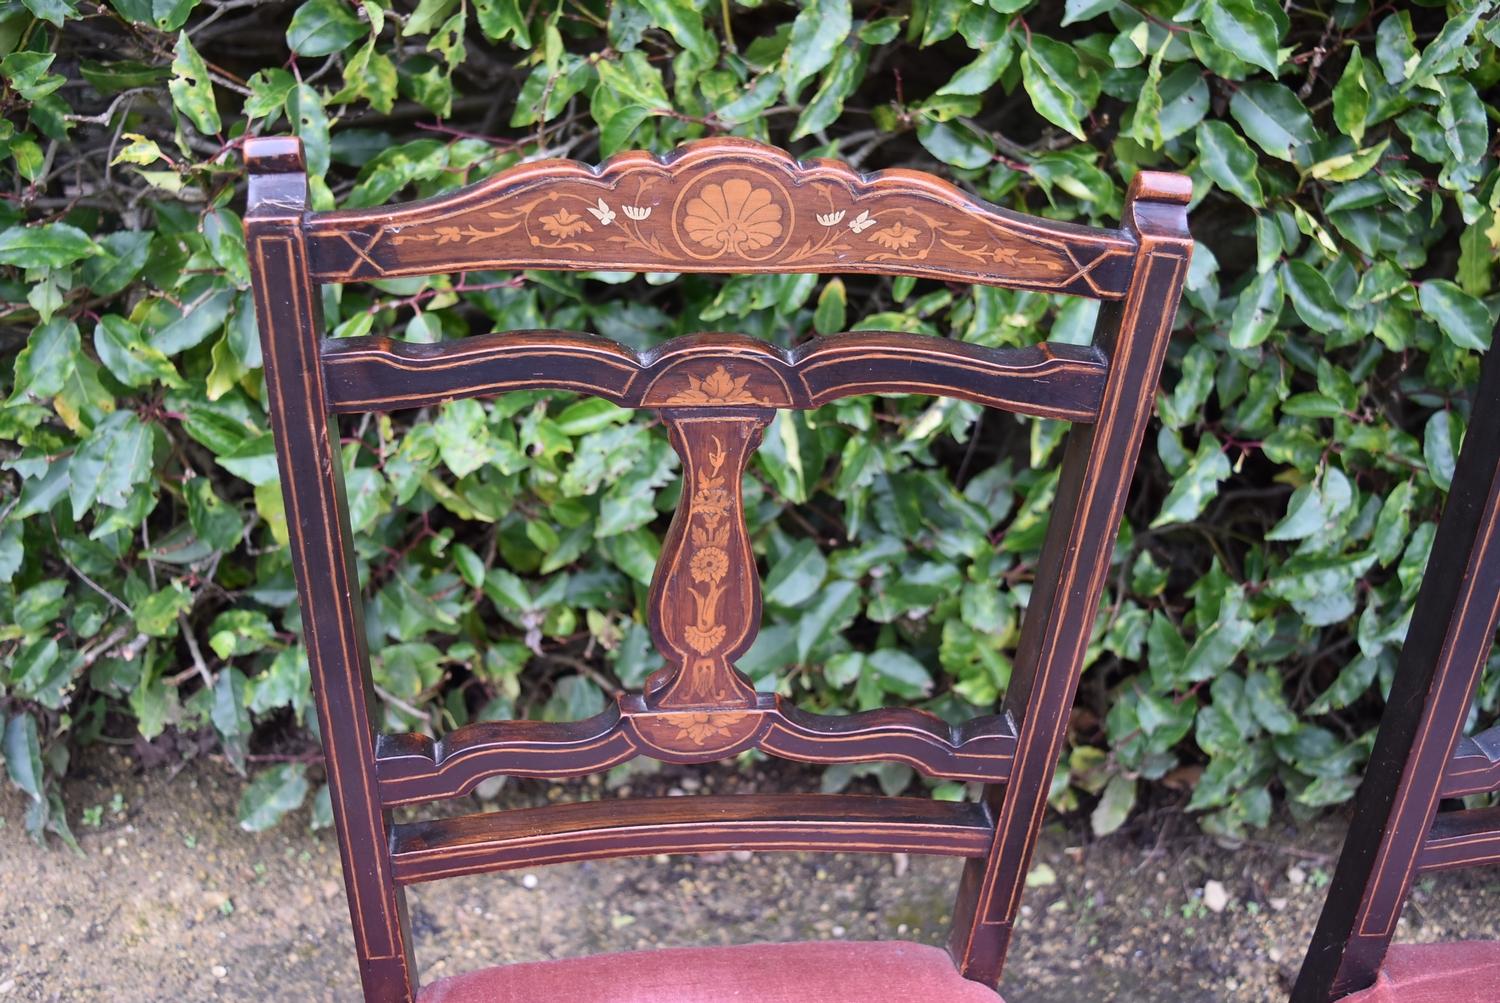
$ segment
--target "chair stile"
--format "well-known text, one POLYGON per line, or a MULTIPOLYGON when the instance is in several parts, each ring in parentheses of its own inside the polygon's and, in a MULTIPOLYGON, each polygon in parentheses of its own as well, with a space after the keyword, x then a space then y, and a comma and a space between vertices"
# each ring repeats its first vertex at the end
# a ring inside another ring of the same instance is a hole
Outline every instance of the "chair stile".
POLYGON ((1500 354, 1491 349, 1484 357, 1468 426, 1419 592, 1351 825, 1330 885, 1323 911, 1291 997, 1294 1003, 1326 1003, 1374 984, 1380 971, 1413 880, 1424 872, 1500 863, 1500 808, 1439 810, 1443 800, 1500 790, 1500 724, 1472 737, 1461 738, 1481 675, 1494 645, 1500 610, 1500 354))

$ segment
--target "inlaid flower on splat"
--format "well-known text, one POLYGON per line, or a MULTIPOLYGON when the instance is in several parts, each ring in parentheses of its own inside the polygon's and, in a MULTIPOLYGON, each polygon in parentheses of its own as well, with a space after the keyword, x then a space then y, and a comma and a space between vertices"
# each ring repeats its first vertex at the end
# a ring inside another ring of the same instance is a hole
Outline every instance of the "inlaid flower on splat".
POLYGON ((690 713, 679 715, 672 715, 672 724, 678 728, 678 737, 687 739, 698 745, 702 745, 711 738, 728 738, 731 734, 731 726, 738 722, 744 715, 735 713, 690 713))
POLYGON ((826 213, 816 214, 816 218, 819 224, 825 227, 833 227, 843 220, 846 214, 846 210, 838 210, 826 213))
POLYGON ((782 235, 783 208, 773 200, 772 192, 740 178, 733 178, 721 184, 713 183, 705 185, 700 194, 687 202, 683 225, 688 237, 705 247, 722 253, 737 254, 763 249, 782 235))
POLYGON ((730 495, 722 486, 722 478, 716 478, 712 485, 699 488, 693 497, 692 506, 695 515, 701 518, 707 528, 703 529, 694 528, 694 542, 700 545, 723 546, 727 531, 727 527, 712 528, 728 513, 731 503, 730 495))
POLYGON ((648 218, 652 212, 652 207, 647 206, 625 205, 622 208, 626 216, 633 221, 642 221, 648 218))
POLYGON ((891 251, 901 251, 911 246, 921 234, 920 230, 897 221, 889 226, 871 233, 869 239, 891 251))
POLYGON ((750 377, 748 374, 735 378, 720 364, 708 376, 701 379, 693 375, 688 375, 689 387, 679 391, 669 398, 666 403, 673 405, 710 405, 765 404, 746 388, 750 377))
POLYGON ((708 547, 695 552, 690 561, 690 572, 694 581, 716 583, 722 579, 729 569, 728 555, 722 550, 716 547, 708 547))
POLYGON ((571 212, 567 207, 561 207, 555 213, 540 217, 539 221, 544 230, 550 235, 557 238, 564 239, 593 229, 581 214, 571 212))
POLYGON ((702 656, 716 649, 726 636, 727 629, 725 625, 701 620, 697 623, 685 625, 683 629, 684 636, 690 646, 702 656))

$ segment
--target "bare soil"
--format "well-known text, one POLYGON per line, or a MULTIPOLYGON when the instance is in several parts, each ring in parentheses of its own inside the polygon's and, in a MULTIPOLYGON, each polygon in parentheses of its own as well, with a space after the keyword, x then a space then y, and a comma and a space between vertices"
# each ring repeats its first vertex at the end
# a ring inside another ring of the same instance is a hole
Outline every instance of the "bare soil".
MULTIPOLYGON (((21 799, 12 791, 0 796, 0 1001, 359 1001, 359 993, 337 854, 331 831, 309 832, 302 812, 265 834, 243 833, 233 821, 242 780, 212 760, 139 773, 125 757, 98 755, 76 767, 65 796, 78 812, 99 805, 96 826, 73 819, 84 853, 35 846, 21 831, 21 799)), ((1071 1003, 1100 1000, 1232 1003, 1284 999, 1321 903, 1345 819, 1336 816, 1303 830, 1284 824, 1233 850, 1201 835, 1178 811, 1148 815, 1110 838, 1091 840, 1055 821, 1044 835, 1002 990, 1012 1003, 1071 1003)), ((943 941, 958 863, 950 860, 838 854, 650 858, 569 865, 420 885, 410 892, 412 922, 424 979, 496 963, 675 945, 827 938, 943 941)), ((1500 936, 1500 881, 1493 870, 1423 880, 1415 891, 1399 936, 1407 941, 1500 936)), ((769 785, 815 789, 815 776, 790 770, 750 778, 733 771, 668 768, 635 784, 685 795, 769 785)), ((498 796, 502 807, 580 796, 614 796, 601 785, 512 784, 498 796)))

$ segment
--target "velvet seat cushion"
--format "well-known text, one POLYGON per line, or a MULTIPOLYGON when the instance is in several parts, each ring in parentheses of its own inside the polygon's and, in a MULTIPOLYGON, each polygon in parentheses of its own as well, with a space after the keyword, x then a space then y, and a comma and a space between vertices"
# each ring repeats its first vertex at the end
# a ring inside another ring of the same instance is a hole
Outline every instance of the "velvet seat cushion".
POLYGON ((1500 999, 1500 942, 1458 942, 1420 945, 1395 945, 1389 951, 1376 984, 1345 998, 1342 1003, 1494 1003, 1500 999))
POLYGON ((945 950, 898 941, 882 942, 818 942, 706 948, 678 948, 509 965, 461 974, 438 981, 420 990, 419 1003, 745 1003, 1003 1003, 993 989, 961 978, 945 950))

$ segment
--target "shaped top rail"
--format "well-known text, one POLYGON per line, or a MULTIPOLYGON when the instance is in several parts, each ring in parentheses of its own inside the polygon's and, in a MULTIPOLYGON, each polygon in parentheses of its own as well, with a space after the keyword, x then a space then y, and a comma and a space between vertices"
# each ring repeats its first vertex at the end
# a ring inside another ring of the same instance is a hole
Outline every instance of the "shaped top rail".
MULTIPOLYGON (((742 139, 720 138, 688 143, 662 159, 641 151, 619 154, 597 168, 564 159, 520 164, 463 189, 425 200, 359 210, 309 213, 304 221, 312 273, 317 282, 345 282, 469 270, 623 270, 675 272, 820 272, 895 274, 1120 299, 1130 282, 1138 243, 1129 231, 1092 228, 1020 214, 991 205, 928 173, 892 169, 865 175, 836 160, 798 161, 779 149, 742 139)), ((300 147, 284 138, 248 141, 245 154, 251 175, 301 173, 300 147)), ((1129 198, 1185 203, 1181 185, 1136 181, 1129 198)), ((1174 178, 1142 171, 1142 178, 1174 178)))

